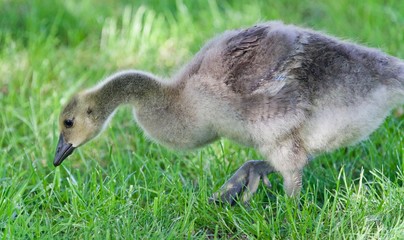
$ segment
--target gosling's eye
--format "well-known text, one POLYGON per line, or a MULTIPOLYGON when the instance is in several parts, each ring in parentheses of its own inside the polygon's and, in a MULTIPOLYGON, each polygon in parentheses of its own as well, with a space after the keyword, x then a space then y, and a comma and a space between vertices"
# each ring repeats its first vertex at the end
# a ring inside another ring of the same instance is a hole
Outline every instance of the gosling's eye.
POLYGON ((70 128, 73 127, 74 122, 73 121, 72 119, 67 119, 65 120, 64 121, 64 125, 66 128, 70 128))

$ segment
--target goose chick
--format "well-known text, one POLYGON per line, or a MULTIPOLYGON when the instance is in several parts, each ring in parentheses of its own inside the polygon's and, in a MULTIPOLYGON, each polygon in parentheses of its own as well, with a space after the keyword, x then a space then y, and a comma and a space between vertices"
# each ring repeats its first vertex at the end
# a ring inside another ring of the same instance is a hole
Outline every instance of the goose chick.
POLYGON ((56 167, 77 148, 92 139, 103 130, 117 107, 123 104, 131 104, 137 122, 149 137, 168 147, 182 149, 191 149, 203 146, 221 137, 227 138, 259 150, 265 159, 247 161, 212 198, 232 203, 242 193, 242 201, 248 201, 257 188, 260 180, 269 188, 268 173, 278 172, 283 176, 285 192, 291 196, 297 196, 301 189, 303 168, 313 156, 355 143, 365 138, 379 126, 392 108, 404 102, 404 62, 379 51, 336 39, 321 33, 278 22, 268 22, 245 29, 228 31, 208 42, 184 68, 168 82, 148 73, 137 71, 125 71, 114 74, 93 88, 77 94, 69 101, 61 113, 59 121, 61 132, 54 161, 56 167))

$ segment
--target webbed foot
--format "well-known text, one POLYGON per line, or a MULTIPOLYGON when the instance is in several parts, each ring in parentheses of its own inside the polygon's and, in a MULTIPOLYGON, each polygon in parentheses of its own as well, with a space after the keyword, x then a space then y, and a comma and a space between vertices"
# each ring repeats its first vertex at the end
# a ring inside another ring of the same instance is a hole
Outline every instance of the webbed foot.
POLYGON ((270 173, 274 172, 274 170, 267 161, 257 160, 251 160, 243 164, 229 180, 216 192, 213 195, 209 200, 213 202, 218 202, 218 201, 230 203, 232 206, 235 202, 235 199, 242 193, 241 199, 243 203, 247 203, 250 199, 253 194, 257 191, 258 186, 261 179, 266 187, 271 188, 271 184, 267 176, 270 173))

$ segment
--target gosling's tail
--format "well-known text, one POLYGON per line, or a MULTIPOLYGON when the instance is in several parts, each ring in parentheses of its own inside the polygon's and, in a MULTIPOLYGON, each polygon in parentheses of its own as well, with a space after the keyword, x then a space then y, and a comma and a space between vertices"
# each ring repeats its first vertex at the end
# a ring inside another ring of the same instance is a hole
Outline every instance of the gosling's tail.
POLYGON ((391 99, 394 99, 393 102, 395 106, 399 106, 404 104, 404 60, 395 58, 393 61, 394 61, 391 66, 389 77, 389 83, 391 91, 390 94, 391 99))
POLYGON ((399 75, 398 80, 401 82, 403 90, 404 90, 404 60, 401 60, 399 64, 400 68, 399 66, 400 71, 399 69, 399 75))
POLYGON ((401 104, 404 104, 404 62, 402 59, 399 64, 400 68, 399 66, 399 73, 398 80, 401 84, 400 90, 401 96, 401 104))

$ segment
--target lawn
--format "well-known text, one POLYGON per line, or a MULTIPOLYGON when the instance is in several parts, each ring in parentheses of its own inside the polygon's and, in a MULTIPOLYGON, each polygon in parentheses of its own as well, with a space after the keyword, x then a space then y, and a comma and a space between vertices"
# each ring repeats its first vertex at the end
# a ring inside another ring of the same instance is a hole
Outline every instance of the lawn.
POLYGON ((52 164, 59 133, 57 121, 62 106, 74 92, 93 85, 106 76, 120 69, 140 69, 167 77, 174 73, 196 53, 207 40, 226 29, 246 27, 258 22, 275 19, 316 29, 347 39, 381 49, 390 54, 404 58, 404 0, 377 0, 357 1, 354 5, 351 0, 220 1, 216 0, 139 1, 85 0, 0 0, 0 239, 264 239, 404 239, 404 116, 396 112, 367 140, 357 145, 318 157, 305 169, 303 191, 298 204, 284 195, 281 176, 269 176, 274 188, 267 190, 262 185, 249 206, 211 205, 208 201, 209 196, 220 187, 244 161, 261 157, 254 151, 224 139, 194 152, 175 152, 149 141, 133 121, 130 109, 124 107, 119 110, 105 132, 97 139, 79 149, 57 169, 52 164))

